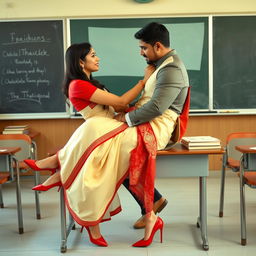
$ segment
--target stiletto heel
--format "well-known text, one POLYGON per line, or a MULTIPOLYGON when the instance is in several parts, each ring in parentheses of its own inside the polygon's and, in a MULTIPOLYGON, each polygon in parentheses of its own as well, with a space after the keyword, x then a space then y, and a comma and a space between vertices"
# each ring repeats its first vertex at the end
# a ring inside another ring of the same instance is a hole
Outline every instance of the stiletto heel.
POLYGON ((58 191, 58 193, 60 189, 62 185, 63 184, 59 181, 57 182, 47 186, 42 184, 40 184, 36 186, 33 187, 32 190, 41 191, 47 191, 52 188, 55 187, 59 186, 58 191))
POLYGON ((41 171, 48 170, 52 172, 53 175, 59 167, 53 168, 39 168, 36 164, 36 160, 30 159, 25 159, 24 161, 29 167, 35 171, 41 171))
MULTIPOLYGON (((163 225, 162 228, 160 229, 160 241, 162 243, 162 240, 163 240, 163 225)), ((164 225, 164 224, 163 224, 164 225)))
POLYGON ((145 247, 149 246, 152 242, 155 234, 157 230, 160 230, 160 240, 162 244, 163 232, 162 234, 163 230, 164 224, 163 220, 159 217, 157 217, 157 219, 154 225, 149 238, 146 240, 142 239, 138 241, 131 246, 136 247, 145 247))
MULTIPOLYGON (((89 238, 92 243, 99 246, 106 247, 108 246, 108 244, 104 238, 103 237, 102 235, 100 238, 94 239, 91 234, 89 227, 85 227, 89 235, 89 238)), ((82 227, 80 232, 82 233, 84 227, 82 227)))

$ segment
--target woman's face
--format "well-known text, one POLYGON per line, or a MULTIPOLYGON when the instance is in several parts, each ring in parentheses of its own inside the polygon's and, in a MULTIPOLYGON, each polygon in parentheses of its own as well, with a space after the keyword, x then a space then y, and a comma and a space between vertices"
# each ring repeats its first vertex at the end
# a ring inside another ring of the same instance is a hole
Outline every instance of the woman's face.
POLYGON ((92 47, 90 51, 88 54, 87 54, 84 61, 82 60, 81 59, 80 64, 84 72, 87 74, 88 78, 89 78, 91 73, 99 70, 99 58, 96 54, 95 50, 92 47))

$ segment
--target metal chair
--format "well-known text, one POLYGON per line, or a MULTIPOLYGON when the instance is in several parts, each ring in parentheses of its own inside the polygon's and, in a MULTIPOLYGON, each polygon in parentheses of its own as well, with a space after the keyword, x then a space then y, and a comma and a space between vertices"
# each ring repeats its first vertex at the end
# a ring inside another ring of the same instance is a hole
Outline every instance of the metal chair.
MULTIPOLYGON (((246 245, 247 243, 246 228, 246 220, 245 199, 245 185, 249 186, 251 188, 256 188, 256 150, 251 148, 251 146, 237 146, 236 149, 243 154, 240 161, 240 167, 239 171, 240 181, 240 208, 241 230, 241 245, 246 245)), ((254 148, 256 144, 255 142, 254 146, 254 148)))
POLYGON ((256 144, 256 132, 240 132, 236 133, 232 133, 228 135, 226 141, 225 152, 222 159, 222 166, 221 181, 220 196, 219 213, 219 217, 223 217, 224 199, 225 178, 226 174, 226 168, 228 168, 237 173, 239 172, 240 164, 240 160, 242 153, 236 150, 235 147, 241 145, 247 145, 256 144))
MULTIPOLYGON (((30 139, 32 138, 31 137, 25 134, 0 134, 0 146, 5 147, 19 147, 22 149, 14 155, 18 161, 18 164, 19 170, 23 171, 27 171, 28 169, 27 165, 22 161, 25 159, 36 159, 37 155, 37 150, 36 143, 30 139)), ((39 196, 39 192, 35 191, 36 216, 37 219, 41 219, 40 209, 39 196)), ((35 182, 36 185, 40 183, 40 173, 38 172, 34 172, 34 176, 35 182)))

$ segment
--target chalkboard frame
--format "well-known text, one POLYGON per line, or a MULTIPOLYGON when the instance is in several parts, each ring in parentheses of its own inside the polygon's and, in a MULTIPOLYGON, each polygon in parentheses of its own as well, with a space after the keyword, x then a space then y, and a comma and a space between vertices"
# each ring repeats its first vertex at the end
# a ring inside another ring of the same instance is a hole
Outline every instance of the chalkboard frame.
POLYGON ((256 39, 256 32, 255 28, 256 24, 256 15, 250 14, 240 14, 238 15, 215 15, 210 17, 212 25, 211 41, 212 47, 212 56, 211 56, 213 65, 212 72, 212 81, 211 96, 212 100, 211 104, 211 108, 221 114, 256 114, 256 101, 255 97, 256 93, 256 75, 255 71, 256 55, 256 49, 255 45, 256 39), (243 34, 246 33, 253 37, 244 39, 243 34), (222 59, 224 50, 230 52, 222 59), (234 59, 237 61, 234 67, 230 68, 234 59), (226 91, 229 86, 232 86, 228 90, 235 94, 231 95, 226 91), (225 79, 231 74, 233 81, 225 79), (245 67, 246 71, 241 70, 241 66, 245 67), (254 70, 250 73, 247 73, 248 69, 254 70), (218 77, 222 71, 222 78, 218 77), (254 45, 254 49, 250 49, 252 45, 254 45), (224 100, 220 97, 227 97, 224 100), (249 91, 245 92, 248 88, 250 87, 249 91), (220 37, 222 41, 220 44, 220 37), (247 53, 251 50, 250 54, 247 53), (228 103, 230 105, 224 105, 228 103), (246 61, 247 66, 245 66, 246 61), (252 96, 254 100, 252 101, 252 96))
MULTIPOLYGON (((64 75, 64 59, 65 51, 67 43, 67 39, 66 18, 57 18, 47 19, 41 18, 43 19, 24 19, 4 20, 0 20, 0 24, 5 23, 18 23, 27 22, 27 26, 30 27, 30 22, 34 23, 35 22, 39 23, 44 22, 52 22, 52 25, 56 25, 54 22, 58 23, 58 28, 56 28, 56 35, 59 43, 61 47, 59 59, 56 61, 59 61, 60 65, 63 65, 63 75, 59 76, 60 84, 58 83, 60 89, 59 92, 55 92, 59 95, 58 98, 62 100, 61 106, 57 111, 30 113, 27 111, 23 113, 22 112, 18 113, 7 113, 9 112, 0 113, 0 119, 4 120, 13 119, 45 119, 66 118, 70 118, 70 110, 68 106, 65 101, 65 98, 61 90, 61 81, 64 75), (58 37, 57 33, 61 35, 61 37, 58 37)), ((55 46, 57 45, 59 47, 56 42, 54 42, 55 46)), ((25 32, 30 32, 29 30, 25 32)), ((56 80, 53 81, 56 82, 56 80)))

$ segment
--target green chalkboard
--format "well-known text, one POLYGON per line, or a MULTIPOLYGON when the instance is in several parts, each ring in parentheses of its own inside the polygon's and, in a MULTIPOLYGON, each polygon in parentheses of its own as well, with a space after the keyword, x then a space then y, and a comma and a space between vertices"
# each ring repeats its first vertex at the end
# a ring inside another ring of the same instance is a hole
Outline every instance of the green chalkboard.
POLYGON ((78 43, 88 41, 91 43, 100 58, 100 71, 94 74, 94 77, 103 83, 110 91, 119 95, 123 93, 133 86, 142 77, 144 68, 146 64, 143 57, 140 56, 140 51, 138 46, 138 42, 134 37, 135 32, 148 23, 154 21, 164 24, 168 29, 170 33, 171 48, 174 48, 185 64, 189 73, 190 83, 192 87, 191 96, 191 109, 209 109, 209 104, 208 59, 208 17, 188 17, 186 18, 140 18, 118 19, 70 19, 70 31, 71 43, 78 43))
POLYGON ((256 108, 256 16, 230 16, 228 17, 214 17, 213 20, 213 98, 213 107, 216 109, 251 109, 256 108))
POLYGON ((0 70, 1 74, 0 79, 0 117, 13 114, 16 119, 19 115, 30 114, 34 114, 35 118, 39 118, 43 115, 47 117, 52 115, 57 116, 66 114, 66 110, 65 99, 61 89, 64 73, 64 61, 63 20, 47 20, 37 21, 10 21, 0 22, 0 70))

